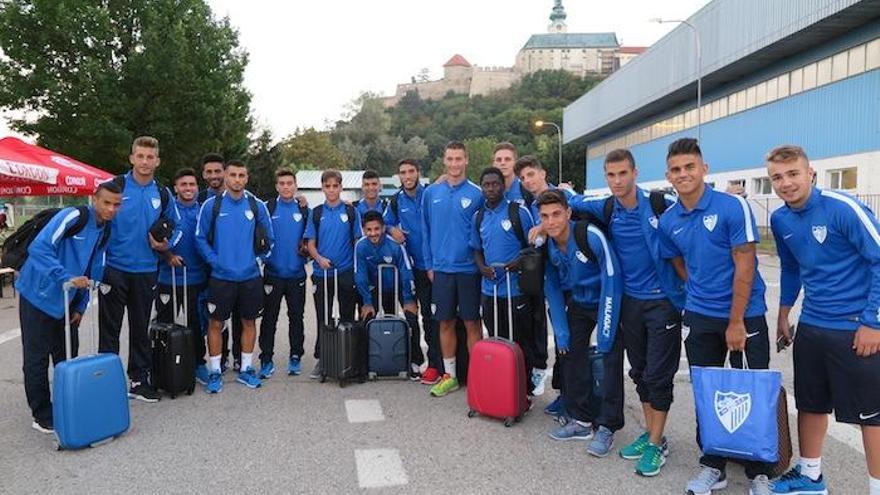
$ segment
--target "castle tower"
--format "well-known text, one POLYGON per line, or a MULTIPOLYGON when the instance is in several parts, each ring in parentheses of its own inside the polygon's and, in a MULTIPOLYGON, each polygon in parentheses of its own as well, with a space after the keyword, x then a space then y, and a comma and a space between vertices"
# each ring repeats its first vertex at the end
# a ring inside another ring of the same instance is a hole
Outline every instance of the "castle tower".
POLYGON ((464 57, 459 54, 455 54, 451 59, 444 64, 444 79, 452 81, 462 82, 470 79, 473 72, 473 67, 464 57))
POLYGON ((550 17, 551 22, 548 28, 548 33, 563 33, 567 32, 567 27, 565 20, 567 16, 566 14, 561 0, 555 0, 553 8, 550 17))

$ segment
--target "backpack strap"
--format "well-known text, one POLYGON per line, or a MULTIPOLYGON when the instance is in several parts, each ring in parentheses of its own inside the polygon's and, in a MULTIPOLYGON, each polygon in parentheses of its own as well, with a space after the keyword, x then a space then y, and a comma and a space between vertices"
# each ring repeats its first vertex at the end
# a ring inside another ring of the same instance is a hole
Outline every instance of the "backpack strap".
POLYGON ((220 212, 223 195, 218 193, 214 198, 214 202, 212 206, 212 211, 211 222, 206 237, 208 244, 213 246, 214 240, 214 233, 216 222, 220 212))
POLYGON ((665 196, 665 192, 662 190, 658 190, 656 189, 649 192, 649 201, 653 212, 655 216, 659 218, 666 210, 667 208, 665 196))
POLYGON ((481 230, 481 227, 483 219, 485 208, 485 206, 479 209, 476 214, 475 221, 475 225, 477 232, 478 237, 481 230))
POLYGON ((527 190, 521 180, 519 183, 520 193, 524 201, 527 206, 532 204, 535 198, 534 195, 527 190))
POLYGON ((608 232, 610 232, 610 228, 614 207, 614 196, 609 196, 605 201, 603 205, 603 218, 604 224, 608 232))
POLYGON ((577 247, 589 260, 597 262, 598 258, 590 247, 587 237, 587 230, 590 223, 585 221, 579 221, 575 223, 574 234, 577 247))
POLYGON ((355 227, 357 216, 357 212, 354 205, 350 205, 346 204, 345 207, 346 213, 349 219, 350 237, 352 246, 354 246, 357 240, 355 232, 355 227))
POLYGON ((323 211, 323 204, 322 204, 315 207, 312 211, 312 220, 314 225, 315 231, 315 244, 316 248, 318 247, 320 230, 320 224, 323 211))
POLYGON ((391 197, 389 201, 389 205, 395 217, 400 224, 399 213, 399 206, 398 199, 400 192, 398 192, 391 197))
POLYGON ((267 201, 267 209, 271 217, 275 212, 277 208, 277 198, 272 198, 267 201))
POLYGON ((246 195, 249 203, 249 206, 254 216, 255 224, 259 219, 259 210, 256 198, 252 195, 245 192, 244 194, 246 195))
MULTIPOLYGON (((304 219, 307 219, 309 211, 307 206, 304 206, 298 203, 298 207, 301 214, 304 219)), ((271 210, 270 213, 274 213, 271 210)))
POLYGON ((519 212, 520 206, 518 202, 510 201, 508 204, 508 218, 517 237, 520 242, 522 248, 528 247, 528 242, 524 230, 519 212))
POLYGON ((87 206, 77 206, 76 209, 78 210, 79 214, 74 224, 69 227, 63 234, 65 238, 71 237, 79 233, 84 229, 88 222, 89 216, 89 210, 87 206))

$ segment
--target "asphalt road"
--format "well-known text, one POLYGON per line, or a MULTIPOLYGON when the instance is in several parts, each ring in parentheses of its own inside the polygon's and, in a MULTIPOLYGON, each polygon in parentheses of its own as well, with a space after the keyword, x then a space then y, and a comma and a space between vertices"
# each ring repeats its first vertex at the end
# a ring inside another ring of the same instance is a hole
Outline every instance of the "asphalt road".
MULTIPOLYGON (((541 410, 556 396, 552 390, 534 399, 534 406, 523 422, 507 429, 498 421, 482 418, 467 419, 466 393, 462 390, 444 398, 429 398, 428 387, 413 382, 387 381, 339 388, 335 383, 321 384, 305 376, 285 376, 286 330, 278 331, 276 362, 281 371, 254 391, 234 382, 234 374, 226 373, 223 393, 210 397, 200 386, 195 394, 153 404, 131 401, 132 427, 126 435, 108 444, 80 451, 55 451, 53 437, 33 431, 22 385, 21 352, 16 304, 7 290, 0 307, 0 493, 225 493, 246 491, 256 493, 351 493, 365 490, 392 493, 539 493, 653 494, 680 493, 698 463, 692 394, 683 360, 676 381, 676 395, 667 432, 672 452, 660 476, 646 479, 633 474, 634 463, 612 455, 602 460, 588 456, 583 442, 556 443, 546 435, 556 425, 541 410)), ((835 425, 826 443, 823 466, 833 494, 866 493, 867 477, 859 430, 847 425, 835 425)), ((640 434, 640 408, 632 384, 627 382, 626 425, 616 436, 615 449, 640 434)), ((771 336, 775 331, 775 303, 778 299, 778 260, 762 256, 762 271, 768 284, 771 336)), ((748 493, 742 468, 733 464, 727 469, 731 484, 725 493, 748 493)), ((772 355, 771 367, 783 370, 787 388, 792 391, 791 354, 772 355)), ((307 303, 306 350, 311 348, 315 331, 313 307, 307 303)), ((84 351, 90 350, 88 319, 84 325, 84 351)), ((314 363, 307 357, 302 368, 307 373, 314 363)), ((286 317, 282 312, 279 327, 285 329, 286 317)), ((792 434, 796 437, 795 421, 791 415, 792 434)))

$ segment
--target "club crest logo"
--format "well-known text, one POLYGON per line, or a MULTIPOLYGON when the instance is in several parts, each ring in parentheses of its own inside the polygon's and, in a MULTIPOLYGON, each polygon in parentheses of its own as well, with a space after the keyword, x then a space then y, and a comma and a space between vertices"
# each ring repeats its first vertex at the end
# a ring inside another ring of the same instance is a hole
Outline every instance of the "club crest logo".
POLYGON ((508 231, 510 230, 512 225, 509 219, 503 219, 501 223, 502 228, 506 231, 508 231))
POLYGON ((209 313, 213 314, 214 313, 216 309, 216 305, 213 303, 208 302, 207 306, 209 313))
POLYGON ((431 306, 431 310, 432 314, 436 314, 436 310, 437 308, 436 304, 432 303, 431 306))
POLYGON ((747 419, 750 413, 752 403, 750 394, 739 394, 732 392, 727 392, 715 391, 714 402, 716 415, 721 423, 728 432, 732 434, 740 428, 747 419))
POLYGON ((384 256, 383 259, 386 263, 391 263, 393 259, 391 256, 384 256))
POLYGON ((266 284, 268 285, 264 285, 264 293, 267 295, 271 294, 273 290, 274 287, 271 285, 266 284))
POLYGON ((705 215, 703 218, 703 222, 706 229, 711 232, 713 231, 717 223, 717 214, 713 214, 711 215, 705 215))
POLYGON ((160 301, 162 304, 163 305, 167 305, 170 299, 170 295, 168 294, 160 294, 159 297, 160 301))
POLYGON ((587 263, 588 262, 588 258, 579 250, 577 250, 575 254, 577 259, 583 263, 587 263))
POLYGON ((649 224, 656 230, 658 227, 659 222, 657 217, 656 216, 652 216, 649 220, 649 224))
POLYGON ((151 201, 152 206, 154 209, 158 209, 160 207, 161 203, 161 199, 157 198, 152 198, 151 201))
POLYGON ((347 213, 341 213, 339 217, 340 219, 343 223, 347 223, 349 219, 347 213))
POLYGON ((300 222, 302 219, 302 214, 300 213, 294 213, 293 216, 294 221, 296 222, 300 222))
POLYGON ((827 236, 827 229, 825 225, 815 225, 811 228, 813 237, 821 244, 824 243, 827 236))
POLYGON ((252 211, 248 209, 248 210, 245 211, 245 216, 249 221, 252 220, 253 220, 254 216, 252 211))
POLYGON ((101 294, 106 295, 112 290, 112 286, 108 284, 104 283, 101 283, 99 287, 101 294))
POLYGON ((470 198, 461 198, 460 202, 463 209, 464 209, 468 208, 471 204, 472 202, 470 198))

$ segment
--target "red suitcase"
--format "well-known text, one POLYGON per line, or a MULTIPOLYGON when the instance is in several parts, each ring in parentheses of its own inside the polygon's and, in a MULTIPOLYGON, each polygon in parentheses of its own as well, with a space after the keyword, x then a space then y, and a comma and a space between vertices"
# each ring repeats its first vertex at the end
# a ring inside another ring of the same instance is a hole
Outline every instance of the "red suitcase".
MULTIPOLYGON (((512 307, 509 299, 508 310, 509 340, 499 337, 485 338, 474 345, 471 352, 468 374, 467 399, 469 408, 468 416, 472 417, 478 414, 503 420, 506 427, 510 427, 515 422, 519 422, 530 407, 527 390, 524 354, 520 347, 513 340, 513 330, 512 307)), ((494 291, 494 308, 496 327, 498 320, 497 285, 494 291)), ((506 282, 509 296, 511 285, 509 272, 506 272, 506 282)))

